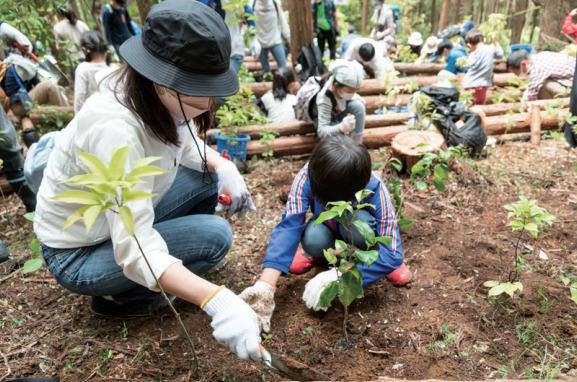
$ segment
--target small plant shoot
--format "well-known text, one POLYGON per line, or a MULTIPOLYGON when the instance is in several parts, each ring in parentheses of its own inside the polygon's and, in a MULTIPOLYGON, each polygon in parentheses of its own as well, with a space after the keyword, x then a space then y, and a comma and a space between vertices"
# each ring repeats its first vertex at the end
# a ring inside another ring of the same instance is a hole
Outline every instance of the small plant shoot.
POLYGON ((362 263, 369 266, 378 259, 378 251, 373 249, 378 242, 386 245, 390 245, 392 237, 376 237, 374 232, 366 222, 356 219, 358 212, 367 207, 375 208, 375 205, 361 202, 373 192, 369 190, 361 190, 355 194, 357 205, 353 208, 353 203, 349 201, 328 202, 330 209, 320 214, 314 225, 318 225, 333 218, 346 229, 352 239, 353 226, 365 240, 366 250, 361 250, 355 247, 354 240, 349 244, 341 240, 335 240, 335 247, 324 251, 325 258, 334 268, 337 273, 337 280, 328 284, 321 294, 318 306, 326 310, 337 295, 345 309, 345 316, 343 326, 345 338, 348 343, 348 336, 346 328, 348 313, 348 307, 354 300, 363 296, 362 273, 357 265, 362 263))

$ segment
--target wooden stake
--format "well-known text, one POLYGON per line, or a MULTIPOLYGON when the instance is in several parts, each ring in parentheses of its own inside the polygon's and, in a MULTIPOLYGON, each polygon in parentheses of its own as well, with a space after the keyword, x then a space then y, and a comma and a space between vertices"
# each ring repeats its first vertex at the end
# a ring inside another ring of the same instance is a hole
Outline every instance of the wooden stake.
POLYGON ((540 109, 539 105, 531 105, 530 110, 530 120, 531 144, 535 146, 539 146, 541 139, 541 127, 542 121, 540 109))

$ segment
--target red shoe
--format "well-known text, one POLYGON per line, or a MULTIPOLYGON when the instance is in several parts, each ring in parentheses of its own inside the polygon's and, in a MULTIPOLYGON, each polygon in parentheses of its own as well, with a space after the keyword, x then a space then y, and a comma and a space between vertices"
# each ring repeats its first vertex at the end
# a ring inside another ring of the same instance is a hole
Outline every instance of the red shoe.
POLYGON ((295 255, 288 273, 297 274, 302 274, 308 271, 317 264, 325 258, 323 257, 307 257, 303 249, 298 249, 295 255))
POLYGON ((412 280, 412 274, 408 267, 403 263, 402 265, 387 276, 386 277, 389 282, 393 285, 397 287, 401 287, 405 285, 412 280))

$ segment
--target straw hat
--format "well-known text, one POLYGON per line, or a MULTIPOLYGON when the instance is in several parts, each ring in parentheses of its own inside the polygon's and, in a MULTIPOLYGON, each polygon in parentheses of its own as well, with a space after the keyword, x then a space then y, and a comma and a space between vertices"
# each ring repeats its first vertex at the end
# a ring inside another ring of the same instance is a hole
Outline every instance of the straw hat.
POLYGON ((436 52, 437 51, 437 47, 440 41, 436 36, 432 36, 428 37, 421 51, 421 54, 432 54, 436 52))

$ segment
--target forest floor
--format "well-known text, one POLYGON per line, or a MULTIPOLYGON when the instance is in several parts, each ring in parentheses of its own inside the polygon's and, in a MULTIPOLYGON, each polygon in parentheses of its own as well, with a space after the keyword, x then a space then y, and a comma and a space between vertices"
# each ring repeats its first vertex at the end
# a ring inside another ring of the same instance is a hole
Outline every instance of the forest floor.
MULTIPOLYGON (((315 269, 303 275, 281 277, 271 331, 262 341, 270 351, 288 356, 340 381, 376 381, 383 377, 404 379, 479 380, 494 378, 543 378, 577 376, 577 303, 571 299, 570 287, 560 282, 561 277, 577 282, 577 151, 556 140, 544 140, 539 148, 524 142, 505 142, 490 150, 486 159, 461 161, 445 193, 420 191, 403 175, 404 215, 417 221, 411 229, 401 231, 406 263, 414 273, 410 285, 398 289, 383 279, 366 288, 364 297, 350 305, 348 329, 356 341, 347 347, 341 341, 344 310, 338 302, 326 312, 312 312, 304 306, 302 295, 306 282, 323 269, 315 269), (504 205, 518 201, 521 195, 534 200, 557 218, 552 227, 539 235, 538 241, 525 231, 520 240, 523 293, 512 299, 507 296, 488 301, 486 280, 508 280, 520 231, 511 232, 504 205)), ((44 269, 31 274, 22 274, 22 262, 33 257, 27 246, 32 238, 31 223, 23 218, 24 208, 16 196, 7 196, 0 210, 0 237, 9 247, 14 258, 0 265, 0 379, 29 376, 44 377, 59 375, 62 381, 181 381, 193 379, 190 348, 170 310, 166 308, 145 319, 103 319, 89 313, 90 297, 76 295, 60 287, 44 269)), ((259 161, 245 177, 259 211, 241 220, 231 219, 234 241, 226 267, 206 277, 239 293, 258 278, 270 231, 280 219, 292 180, 309 156, 259 161)), ((209 317, 197 307, 179 300, 174 303, 193 339, 200 364, 199 374, 203 381, 284 381, 257 362, 242 362, 212 338, 209 317)), ((375 149, 371 151, 374 162, 381 159, 375 149)))

